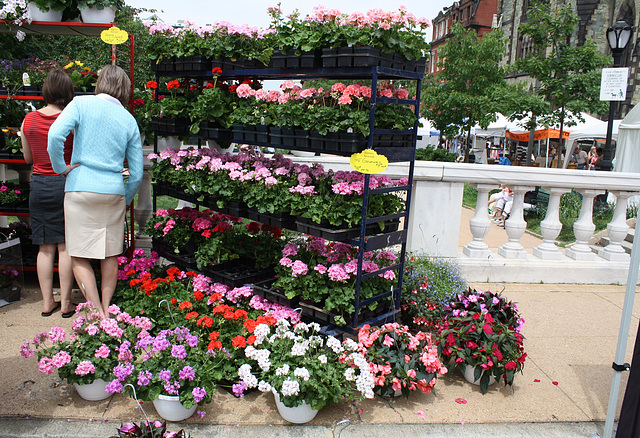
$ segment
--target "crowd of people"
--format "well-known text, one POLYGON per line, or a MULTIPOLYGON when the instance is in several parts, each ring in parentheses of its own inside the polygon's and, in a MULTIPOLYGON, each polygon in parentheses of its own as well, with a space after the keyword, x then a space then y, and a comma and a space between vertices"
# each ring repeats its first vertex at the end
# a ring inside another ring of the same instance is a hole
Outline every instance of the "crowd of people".
POLYGON ((126 206, 131 203, 141 183, 143 174, 143 157, 139 128, 134 118, 126 108, 131 93, 131 83, 125 71, 113 64, 101 68, 94 95, 74 97, 73 86, 69 76, 63 70, 53 70, 48 74, 43 86, 44 107, 27 114, 21 128, 21 136, 26 162, 33 165, 29 206, 33 233, 32 242, 39 246, 37 261, 37 275, 43 299, 42 317, 47 317, 60 310, 64 319, 73 316, 76 308, 70 299, 74 278, 86 300, 91 301, 102 317, 107 317, 117 281, 117 257, 123 253, 126 206), (53 294, 53 281, 56 252, 57 252, 61 299, 56 303, 53 294), (93 259, 100 260, 101 275, 99 288, 91 263, 93 259), (123 174, 125 158, 128 169, 126 183, 123 174))

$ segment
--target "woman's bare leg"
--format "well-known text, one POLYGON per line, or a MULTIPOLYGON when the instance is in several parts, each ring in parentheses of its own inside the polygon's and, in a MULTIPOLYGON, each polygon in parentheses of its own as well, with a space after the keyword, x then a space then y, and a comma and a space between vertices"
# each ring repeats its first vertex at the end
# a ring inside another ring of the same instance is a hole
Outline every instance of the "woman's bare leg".
POLYGON ((114 294, 117 283, 117 279, 118 265, 117 256, 110 256, 101 261, 101 281, 102 303, 102 307, 106 315, 112 298, 114 294))
POLYGON ((43 312, 48 313, 54 308, 55 304, 53 293, 53 278, 54 264, 56 249, 56 244, 52 243, 38 245, 39 249, 36 262, 38 279, 43 299, 43 312))
POLYGON ((67 252, 65 243, 57 243, 58 255, 58 272, 60 281, 61 299, 61 313, 67 313, 74 310, 74 307, 71 303, 71 294, 74 281, 74 277, 72 268, 71 259, 67 252))
POLYGON ((104 317, 105 315, 105 309, 103 309, 98 291, 94 272, 89 259, 85 258, 71 256, 72 268, 76 279, 87 300, 93 303, 97 311, 104 317))

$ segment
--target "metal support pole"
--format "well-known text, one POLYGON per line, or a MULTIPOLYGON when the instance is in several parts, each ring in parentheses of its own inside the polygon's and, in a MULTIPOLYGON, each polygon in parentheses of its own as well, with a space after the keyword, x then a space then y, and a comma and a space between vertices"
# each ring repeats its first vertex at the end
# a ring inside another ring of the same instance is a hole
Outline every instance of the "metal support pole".
MULTIPOLYGON (((620 365, 624 363, 632 313, 635 295, 640 262, 640 253, 637 247, 637 242, 634 242, 631 254, 621 321, 614 363, 620 365)), ((613 433, 613 428, 620 386, 622 370, 614 369, 609 399, 604 431, 604 438, 611 438, 613 433)), ((635 233, 640 233, 640 221, 636 221, 635 233)))
MULTIPOLYGON (((610 101, 606 138, 603 156, 601 163, 601 170, 606 171, 612 171, 612 164, 613 157, 612 144, 613 121, 615 116, 615 107, 616 101, 610 101)), ((613 51, 613 56, 614 60, 613 67, 620 67, 623 53, 624 53, 624 49, 622 50, 617 50, 613 51)))

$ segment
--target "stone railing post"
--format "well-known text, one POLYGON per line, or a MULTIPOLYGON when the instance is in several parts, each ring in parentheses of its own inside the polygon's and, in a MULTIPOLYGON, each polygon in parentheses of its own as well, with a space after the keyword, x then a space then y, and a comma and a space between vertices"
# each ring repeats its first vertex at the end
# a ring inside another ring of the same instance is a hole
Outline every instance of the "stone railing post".
POLYGON ((595 226, 592 220, 592 214, 594 197, 605 192, 603 190, 583 189, 577 190, 583 197, 581 209, 578 219, 573 225, 573 229, 576 241, 572 246, 566 249, 565 253, 567 256, 576 260, 593 260, 597 259, 597 255, 593 253, 588 243, 595 230, 595 226))
POLYGON ((523 215, 524 200, 524 196, 527 191, 535 190, 532 186, 513 186, 512 189, 514 193, 513 205, 509 217, 504 224, 509 240, 497 250, 499 254, 506 258, 515 258, 519 259, 528 257, 523 247, 520 243, 520 239, 526 230, 526 222, 523 215))
POLYGON ((496 188, 496 184, 474 184, 478 192, 476 204, 475 215, 469 220, 470 229, 473 236, 473 240, 463 247, 463 253, 472 258, 484 258, 492 254, 484 240, 490 228, 491 222, 488 216, 488 195, 489 191, 496 188))
POLYGON ((545 218, 540 224, 541 233, 543 237, 543 242, 537 247, 533 249, 533 255, 542 259, 561 259, 563 256, 555 242, 562 229, 562 224, 559 219, 559 207, 562 194, 570 192, 570 189, 562 188, 544 188, 549 192, 550 196, 546 213, 545 218))
POLYGON ((621 244, 628 234, 629 228, 626 221, 626 214, 628 198, 636 194, 635 192, 619 191, 610 192, 617 197, 612 221, 607 226, 609 244, 598 252, 599 256, 611 261, 628 261, 631 257, 625 251, 621 244))
POLYGON ((151 166, 149 159, 147 157, 149 153, 153 152, 153 147, 143 146, 144 162, 144 169, 143 178, 138 193, 137 203, 135 207, 135 219, 138 225, 138 232, 136 235, 137 247, 145 248, 150 247, 150 237, 143 235, 147 221, 152 217, 152 205, 151 186, 149 174, 149 170, 151 166))

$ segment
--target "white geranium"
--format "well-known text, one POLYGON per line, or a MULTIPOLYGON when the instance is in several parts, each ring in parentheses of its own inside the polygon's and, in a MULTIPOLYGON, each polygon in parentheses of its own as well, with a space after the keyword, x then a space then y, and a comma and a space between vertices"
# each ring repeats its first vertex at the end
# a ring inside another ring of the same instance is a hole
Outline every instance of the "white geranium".
POLYGON ((282 367, 276 368, 276 376, 288 375, 290 370, 290 366, 288 364, 284 364, 282 367))
POLYGON ((298 394, 300 390, 299 382, 295 380, 292 380, 288 379, 283 382, 281 390, 281 395, 284 396, 294 396, 298 394))
POLYGON ((255 340, 254 345, 260 345, 264 340, 270 333, 270 329, 269 325, 265 324, 258 324, 254 330, 254 335, 256 338, 256 342, 255 340))
POLYGON ((269 383, 262 380, 260 380, 260 381, 258 384, 258 390, 262 392, 269 392, 272 390, 272 386, 269 383))
POLYGON ((318 357, 318 361, 323 364, 326 364, 327 362, 327 356, 323 354, 318 357))
POLYGON ((310 373, 309 372, 306 368, 302 367, 299 367, 294 370, 294 376, 301 378, 305 381, 308 381, 310 377, 310 373))
POLYGON ((339 340, 332 336, 329 336, 326 342, 327 347, 329 347, 334 353, 339 354, 343 352, 343 348, 339 340))
POLYGON ((291 354, 295 356, 305 356, 309 348, 309 342, 308 340, 300 339, 296 339, 296 341, 292 347, 291 350, 291 354))

